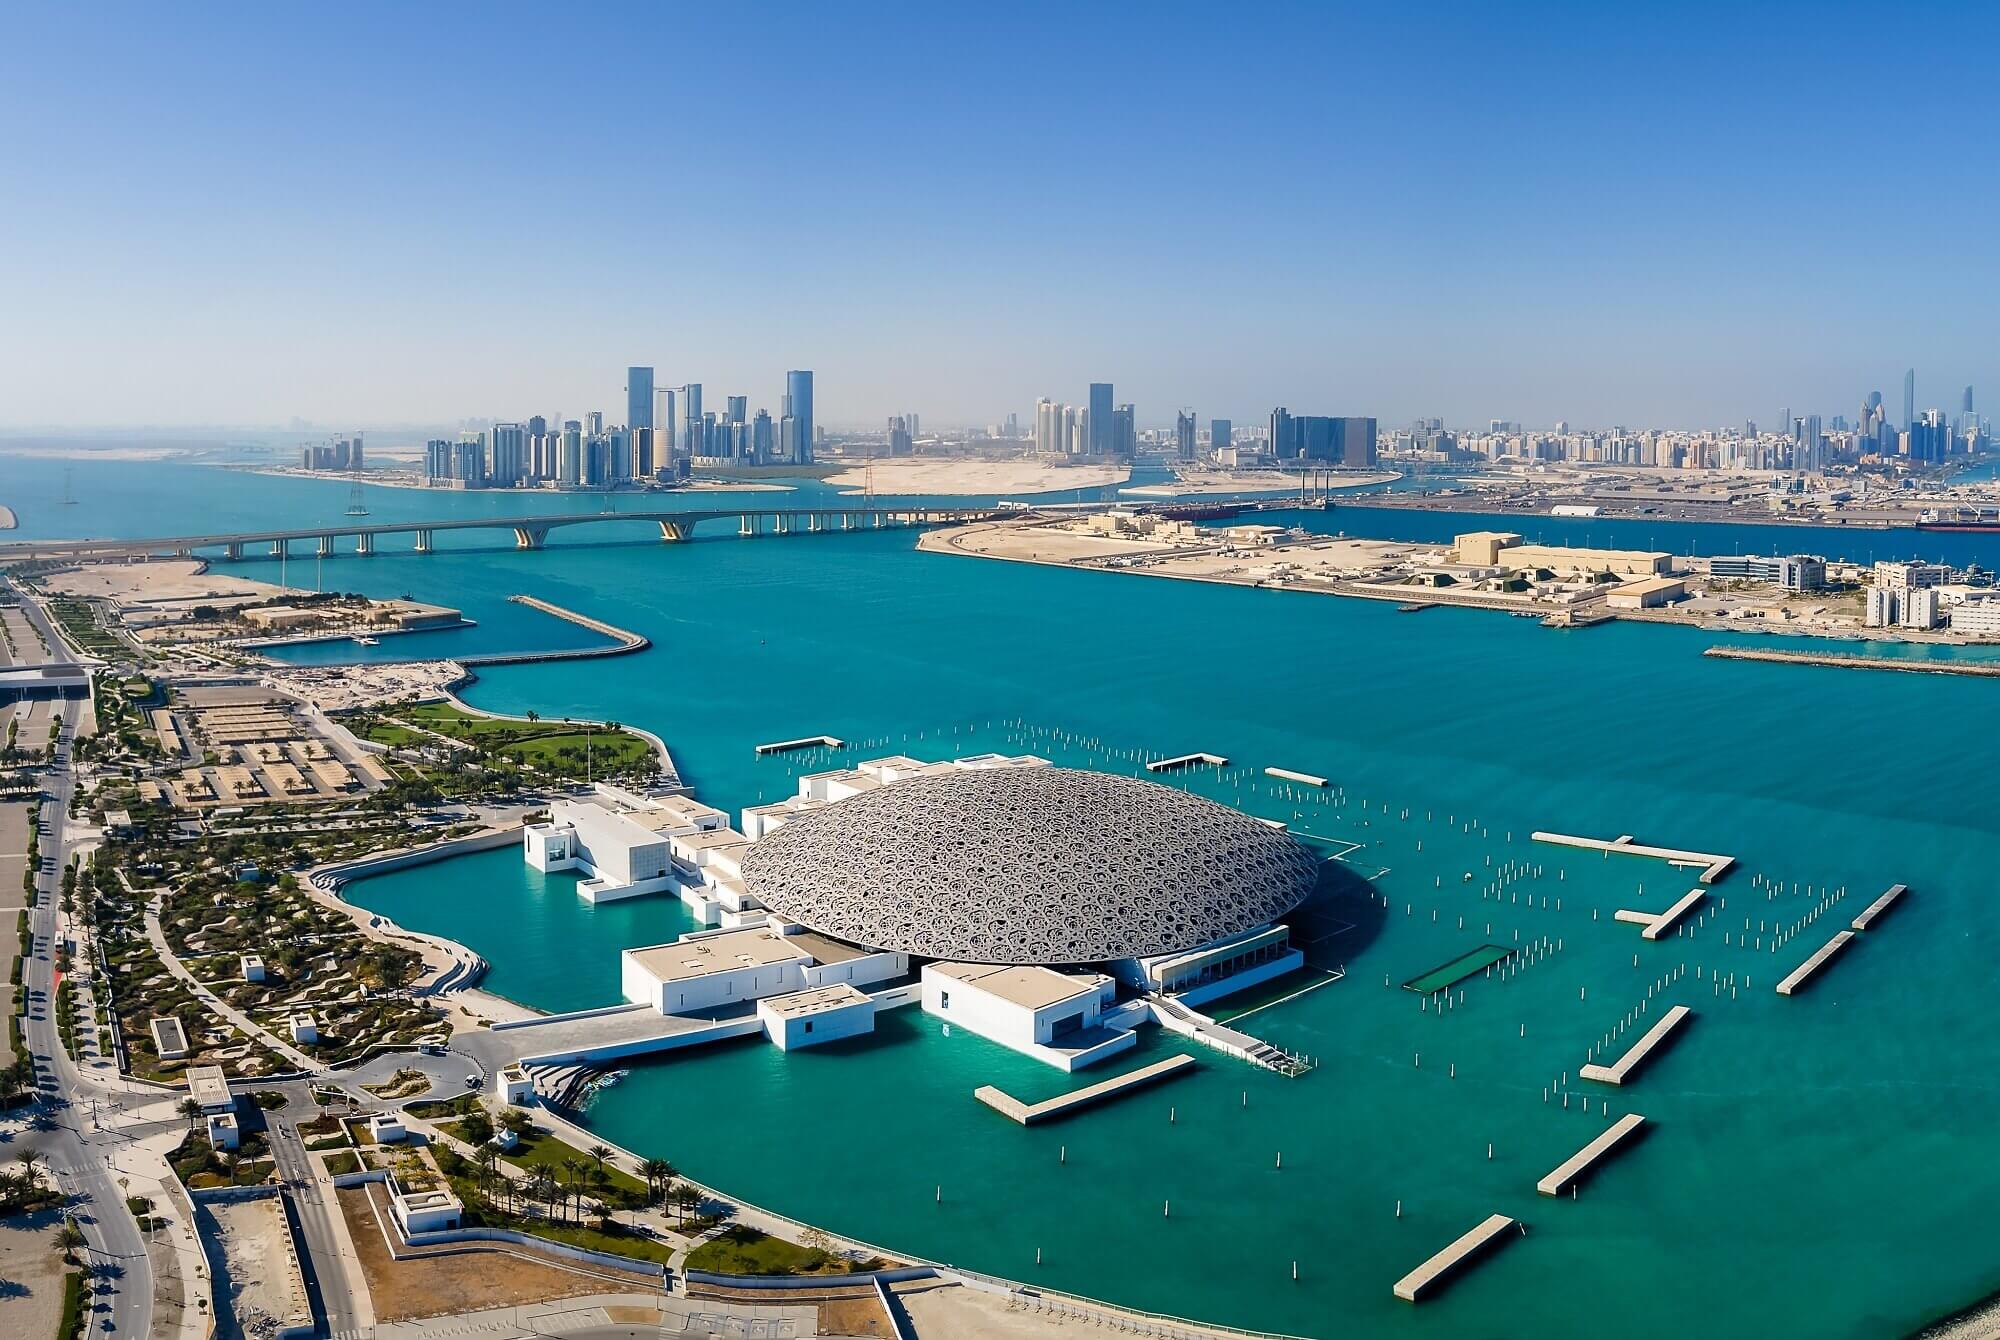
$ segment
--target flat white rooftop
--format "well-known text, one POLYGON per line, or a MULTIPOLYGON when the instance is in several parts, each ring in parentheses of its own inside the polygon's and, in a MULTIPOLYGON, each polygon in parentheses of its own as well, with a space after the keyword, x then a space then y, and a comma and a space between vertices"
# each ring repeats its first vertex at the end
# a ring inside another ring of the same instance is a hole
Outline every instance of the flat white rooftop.
POLYGON ((1037 1010, 1097 991, 1103 979, 1097 975, 1067 975, 1041 966, 1013 966, 939 962, 928 965, 931 970, 1029 1010, 1037 1010))
POLYGON ((693 939, 625 951, 637 965, 662 982, 688 980, 738 968, 757 967, 808 959, 812 956, 802 947, 767 927, 759 926, 693 939))
POLYGON ((796 1018, 812 1016, 871 1002, 870 997, 850 984, 841 983, 781 996, 768 997, 759 1002, 759 1009, 781 1017, 796 1018))
POLYGON ((226 1110, 234 1104, 224 1070, 219 1066, 196 1066, 188 1068, 186 1075, 191 1097, 205 1111, 226 1110))

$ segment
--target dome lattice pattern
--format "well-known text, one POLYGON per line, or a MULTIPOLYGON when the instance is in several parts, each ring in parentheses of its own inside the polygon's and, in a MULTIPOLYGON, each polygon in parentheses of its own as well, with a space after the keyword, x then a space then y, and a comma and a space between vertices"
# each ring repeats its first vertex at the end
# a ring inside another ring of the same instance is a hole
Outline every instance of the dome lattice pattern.
POLYGON ((907 779, 797 816, 753 845, 742 863, 745 883, 770 910, 812 929, 863 945, 926 957, 999 964, 1073 964, 1174 952, 1267 924, 1304 902, 1317 880, 1317 860, 1297 840, 1230 807, 1151 782, 1106 773, 1038 767, 993 769, 907 779))

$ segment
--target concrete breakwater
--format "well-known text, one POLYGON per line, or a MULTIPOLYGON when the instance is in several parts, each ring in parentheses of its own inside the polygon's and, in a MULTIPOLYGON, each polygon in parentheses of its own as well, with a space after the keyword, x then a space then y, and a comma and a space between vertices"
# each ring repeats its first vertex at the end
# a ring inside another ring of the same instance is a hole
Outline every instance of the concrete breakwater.
POLYGON ((1825 667, 2000 678, 2000 661, 1988 662, 1857 656, 1829 653, 1722 646, 1713 646, 1703 653, 1708 658, 1821 666, 1825 667))
POLYGON ((523 593, 508 596, 509 601, 527 606, 614 639, 612 645, 572 649, 463 656, 456 659, 459 664, 467 668, 618 656, 646 649, 651 645, 648 637, 523 593))

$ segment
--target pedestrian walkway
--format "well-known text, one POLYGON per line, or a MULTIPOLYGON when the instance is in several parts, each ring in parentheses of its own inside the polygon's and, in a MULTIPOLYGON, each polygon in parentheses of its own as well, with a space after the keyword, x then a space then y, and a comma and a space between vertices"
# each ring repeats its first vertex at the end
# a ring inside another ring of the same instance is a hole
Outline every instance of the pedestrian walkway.
POLYGON ((246 1035, 277 1053, 303 1072, 312 1073, 320 1070, 319 1063, 253 1021, 250 1017, 221 1000, 184 965, 166 941, 159 918, 160 899, 147 903, 144 920, 147 937, 170 974, 188 986, 203 1005, 235 1026, 246 1035))

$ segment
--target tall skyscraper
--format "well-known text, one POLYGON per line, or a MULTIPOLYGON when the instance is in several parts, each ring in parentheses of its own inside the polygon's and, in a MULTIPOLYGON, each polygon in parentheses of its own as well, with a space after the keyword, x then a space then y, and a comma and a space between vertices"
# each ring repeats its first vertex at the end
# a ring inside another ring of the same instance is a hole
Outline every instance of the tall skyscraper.
POLYGON ((1299 446, 1294 429, 1294 420, 1286 408, 1281 406, 1274 409, 1270 416, 1268 430, 1268 446, 1271 454, 1280 460, 1298 456, 1299 446))
POLYGON ((510 487, 519 483, 527 472, 527 433, 524 425, 517 422, 495 423, 492 433, 488 474, 489 482, 497 486, 510 487))
POLYGON ((793 463, 808 464, 812 461, 813 444, 816 440, 814 408, 813 373, 809 370, 789 370, 786 375, 787 392, 791 403, 790 413, 797 425, 797 455, 791 458, 793 463))
POLYGON ((1177 414, 1176 431, 1177 458, 1182 462, 1192 462, 1198 459, 1197 442, 1197 422, 1194 412, 1190 409, 1183 409, 1177 414))
POLYGON ((726 421, 732 423, 748 422, 747 396, 739 396, 726 397, 726 421))
POLYGON ((1109 455, 1114 453, 1114 422, 1113 385, 1108 383, 1091 383, 1088 388, 1089 436, 1088 450, 1091 455, 1109 455))
POLYGON ((1041 398, 1036 401, 1033 431, 1034 448, 1036 453, 1042 455, 1063 455, 1064 445, 1061 439, 1062 407, 1052 400, 1041 398))
POLYGON ((634 430, 654 427, 654 368, 637 366, 628 368, 626 384, 627 404, 626 426, 634 430))
POLYGON ((603 412, 599 411, 592 411, 587 413, 584 422, 584 427, 587 434, 594 437, 602 434, 604 430, 603 412))
POLYGON ((1136 422, 1135 407, 1129 403, 1117 407, 1113 412, 1113 421, 1109 450, 1114 456, 1127 457, 1136 454, 1136 422))
POLYGON ((1915 373, 1913 368, 1906 370, 1904 381, 1903 425, 1907 428, 1914 426, 1916 422, 1915 399, 1915 373))
POLYGON ((582 482, 584 470, 584 441, 582 424, 575 420, 565 421, 561 435, 556 463, 556 477, 559 484, 571 487, 577 486, 582 482))
POLYGON ((687 384, 681 388, 682 414, 684 421, 683 454, 689 456, 704 455, 703 430, 702 384, 687 384))
POLYGON ((1218 452, 1228 449, 1232 444, 1233 426, 1230 420, 1218 418, 1211 421, 1211 449, 1218 452))

